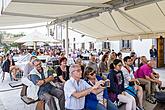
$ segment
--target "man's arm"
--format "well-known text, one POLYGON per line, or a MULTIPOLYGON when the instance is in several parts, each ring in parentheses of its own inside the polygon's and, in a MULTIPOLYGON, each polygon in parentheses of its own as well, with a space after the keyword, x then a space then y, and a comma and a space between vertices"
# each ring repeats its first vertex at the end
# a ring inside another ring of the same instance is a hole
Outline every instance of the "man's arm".
POLYGON ((96 95, 103 91, 105 88, 104 87, 100 87, 102 88, 95 89, 91 92, 95 94, 96 94, 96 95))
POLYGON ((145 80, 146 79, 152 82, 156 82, 156 79, 153 75, 153 73, 149 73, 151 72, 147 69, 146 69, 144 70, 143 71, 145 76, 145 80))
POLYGON ((75 92, 71 95, 78 99, 87 95, 91 93, 93 93, 97 95, 98 94, 104 90, 103 88, 97 89, 96 89, 92 87, 90 88, 89 88, 80 92, 75 92))
POLYGON ((103 82, 102 80, 101 80, 97 82, 94 86, 87 89, 79 92, 75 91, 72 95, 73 96, 76 98, 80 98, 85 96, 91 93, 91 92, 95 94, 97 94, 104 90, 104 89, 99 86, 104 83, 103 82))
POLYGON ((150 80, 148 81, 154 82, 154 79, 150 78, 149 76, 145 76, 145 79, 150 80))
POLYGON ((78 99, 87 95, 91 93, 94 89, 95 88, 91 87, 87 89, 82 91, 78 92, 75 91, 72 95, 74 97, 78 99))
POLYGON ((49 77, 44 79, 45 84, 46 83, 50 82, 54 80, 54 77, 52 75, 50 76, 49 77))
POLYGON ((161 82, 157 79, 153 79, 148 76, 145 76, 146 79, 152 82, 159 84, 161 82))
POLYGON ((41 86, 42 85, 50 82, 54 80, 53 74, 50 72, 46 73, 48 74, 48 77, 44 79, 38 80, 37 85, 41 86))
MULTIPOLYGON (((105 81, 101 80, 99 81, 94 85, 98 87, 97 88, 95 87, 94 86, 95 90, 94 88, 91 92, 97 95, 98 94, 104 90, 106 88, 101 85, 104 85, 105 81)), ((109 82, 110 82, 110 81, 109 80, 109 82)))
POLYGON ((152 74, 155 78, 159 78, 160 77, 159 73, 157 73, 153 70, 152 74))
POLYGON ((40 80, 39 76, 35 75, 36 74, 31 74, 29 77, 30 82, 31 80, 36 86, 39 79, 40 80))

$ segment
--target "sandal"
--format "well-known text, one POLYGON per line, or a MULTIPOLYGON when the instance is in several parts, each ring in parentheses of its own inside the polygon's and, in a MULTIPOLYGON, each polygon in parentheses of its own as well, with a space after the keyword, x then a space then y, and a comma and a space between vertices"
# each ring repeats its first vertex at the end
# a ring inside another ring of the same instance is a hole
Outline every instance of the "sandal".
POLYGON ((14 81, 18 81, 18 79, 13 79, 14 81))
POLYGON ((150 96, 151 97, 146 98, 146 102, 147 101, 152 104, 156 104, 156 99, 155 101, 154 97, 150 96))
POLYGON ((165 90, 165 87, 159 87, 160 90, 165 90))

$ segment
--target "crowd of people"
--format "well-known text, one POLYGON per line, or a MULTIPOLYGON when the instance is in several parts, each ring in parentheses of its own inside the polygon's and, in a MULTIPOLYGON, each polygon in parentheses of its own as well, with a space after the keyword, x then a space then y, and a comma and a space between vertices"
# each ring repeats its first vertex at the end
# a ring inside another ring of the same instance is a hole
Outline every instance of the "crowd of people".
POLYGON ((151 59, 150 61, 144 56, 140 57, 141 62, 137 70, 134 68, 136 57, 136 53, 131 53, 130 56, 126 56, 122 59, 122 54, 120 51, 119 53, 107 51, 103 55, 103 52, 98 54, 98 56, 101 56, 101 60, 97 60, 96 57, 97 55, 94 53, 90 53, 89 60, 88 64, 84 64, 82 58, 81 53, 77 54, 77 56, 74 54, 70 54, 67 60, 64 53, 58 55, 59 65, 55 68, 53 68, 55 73, 48 71, 46 68, 42 67, 42 61, 38 59, 35 52, 33 52, 29 63, 25 66, 24 70, 19 70, 19 68, 15 66, 11 59, 9 54, 6 55, 6 59, 5 61, 8 68, 4 68, 6 72, 13 71, 13 77, 16 81, 16 71, 24 71, 25 77, 30 81, 32 86, 28 87, 31 92, 36 92, 32 95, 31 93, 31 98, 38 98, 44 101, 48 106, 50 110, 57 110, 57 106, 55 101, 53 97, 57 98, 59 102, 59 106, 61 110, 119 110, 118 106, 119 102, 124 103, 125 105, 125 110, 144 110, 143 101, 143 90, 141 84, 145 86, 146 95, 145 99, 150 102, 154 104, 152 97, 155 91, 159 91, 162 86, 162 81, 159 80, 160 75, 153 70, 155 66, 155 60, 151 59), (57 86, 53 86, 52 82, 56 84, 57 86))

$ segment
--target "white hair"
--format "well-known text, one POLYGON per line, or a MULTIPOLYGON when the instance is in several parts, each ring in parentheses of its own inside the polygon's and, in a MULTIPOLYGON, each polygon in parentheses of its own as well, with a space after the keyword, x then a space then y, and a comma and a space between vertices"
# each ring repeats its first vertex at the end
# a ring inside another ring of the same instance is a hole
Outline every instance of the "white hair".
POLYGON ((71 65, 69 69, 70 75, 71 77, 72 75, 72 74, 75 69, 75 68, 79 68, 80 66, 78 64, 75 64, 71 65))

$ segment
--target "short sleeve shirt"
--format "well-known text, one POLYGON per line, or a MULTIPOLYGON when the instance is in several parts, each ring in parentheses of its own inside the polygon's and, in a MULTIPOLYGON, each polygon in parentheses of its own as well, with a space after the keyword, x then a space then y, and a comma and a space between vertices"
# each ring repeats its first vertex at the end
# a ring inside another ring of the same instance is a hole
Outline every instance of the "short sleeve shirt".
POLYGON ((124 86, 126 89, 129 85, 129 81, 133 78, 135 78, 133 72, 131 68, 128 68, 131 70, 129 71, 124 67, 122 67, 122 70, 124 78, 124 86))
POLYGON ((141 66, 139 70, 138 71, 137 73, 136 71, 136 76, 139 78, 145 78, 145 76, 151 77, 151 73, 153 72, 152 67, 148 66, 148 64, 144 64, 146 65, 141 66))
POLYGON ((77 91, 78 92, 85 90, 91 87, 87 82, 81 79, 80 79, 79 83, 71 77, 64 85, 65 101, 65 107, 66 109, 79 110, 84 108, 85 102, 85 96, 78 99, 72 96, 73 93, 77 91))

